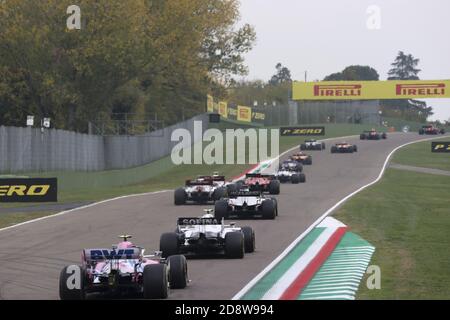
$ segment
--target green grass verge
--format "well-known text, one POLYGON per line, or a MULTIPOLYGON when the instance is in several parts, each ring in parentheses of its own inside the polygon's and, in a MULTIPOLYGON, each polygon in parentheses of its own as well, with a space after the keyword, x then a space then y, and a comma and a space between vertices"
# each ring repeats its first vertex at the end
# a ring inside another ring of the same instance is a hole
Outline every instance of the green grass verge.
POLYGON ((335 217, 350 226, 351 230, 372 243, 377 249, 370 264, 381 266, 381 290, 368 290, 365 284, 367 279, 363 279, 357 298, 362 299, 450 299, 450 293, 450 256, 448 248, 450 247, 450 216, 449 212, 450 202, 450 177, 432 175, 388 169, 381 182, 365 190, 350 200, 336 213, 335 217))
POLYGON ((23 222, 30 220, 39 218, 57 213, 53 211, 40 211, 38 212, 32 212, 14 213, 0 214, 0 229, 3 228, 7 227, 23 222))
MULTIPOLYGON (((411 145, 396 152, 393 158, 393 162, 406 165, 438 169, 450 171, 450 153, 431 153, 431 142, 429 141, 427 142, 423 142, 411 145)), ((446 137, 441 139, 448 141, 450 138, 446 137)))

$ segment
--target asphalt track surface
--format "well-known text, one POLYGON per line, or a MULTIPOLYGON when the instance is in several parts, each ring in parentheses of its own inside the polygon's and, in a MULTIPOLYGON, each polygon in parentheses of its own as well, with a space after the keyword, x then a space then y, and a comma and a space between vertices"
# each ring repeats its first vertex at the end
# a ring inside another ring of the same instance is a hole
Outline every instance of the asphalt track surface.
MULTIPOLYGON (((135 243, 147 248, 147 253, 158 249, 160 233, 174 231, 176 219, 181 216, 200 216, 205 206, 191 205, 174 207, 172 191, 154 194, 125 198, 93 206, 48 219, 38 221, 0 232, 0 299, 58 299, 58 282, 60 270, 66 265, 79 263, 81 248, 109 247, 118 241, 117 235, 126 233, 132 234, 135 243)), ((330 147, 333 142, 342 141, 338 138, 327 142, 326 151, 311 151, 313 158, 313 166, 305 166, 306 183, 297 185, 285 184, 281 185, 281 193, 278 197, 279 215, 275 221, 255 220, 246 220, 236 221, 240 225, 248 225, 254 228, 256 235, 256 252, 247 254, 243 260, 213 259, 192 259, 188 260, 189 276, 192 281, 186 289, 171 291, 170 299, 230 299, 274 259, 295 239, 328 209, 348 194, 376 179, 388 154, 395 148, 403 144, 425 138, 414 133, 398 133, 389 135, 387 140, 373 141, 361 141, 357 138, 349 138, 346 142, 358 144, 358 152, 353 154, 330 154, 330 147)))

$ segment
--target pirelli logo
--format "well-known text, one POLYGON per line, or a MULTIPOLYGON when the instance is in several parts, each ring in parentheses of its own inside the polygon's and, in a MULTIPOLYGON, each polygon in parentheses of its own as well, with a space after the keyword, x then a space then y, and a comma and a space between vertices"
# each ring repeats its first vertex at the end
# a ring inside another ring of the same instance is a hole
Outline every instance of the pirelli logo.
POLYGON ((319 97, 357 97, 362 95, 362 85, 358 84, 352 84, 346 85, 314 85, 314 96, 319 97))
POLYGON ((399 96, 445 96, 446 92, 446 83, 432 83, 430 84, 396 84, 396 95, 399 96))
POLYGON ((450 142, 432 142, 432 152, 435 153, 450 153, 450 142))
POLYGON ((57 202, 57 178, 9 178, 7 179, 0 179, 0 202, 57 202))
POLYGON ((283 136, 321 136, 325 135, 325 127, 284 127, 280 129, 280 135, 283 136))

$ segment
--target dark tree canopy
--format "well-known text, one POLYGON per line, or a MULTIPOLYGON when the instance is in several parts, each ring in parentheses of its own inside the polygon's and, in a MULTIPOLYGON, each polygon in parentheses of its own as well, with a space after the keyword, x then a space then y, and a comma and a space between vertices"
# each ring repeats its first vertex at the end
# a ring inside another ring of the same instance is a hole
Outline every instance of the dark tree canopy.
POLYGON ((331 74, 324 78, 324 81, 371 81, 371 80, 375 81, 379 80, 379 75, 377 71, 369 66, 352 65, 347 67, 341 72, 331 74))
POLYGON ((283 83, 292 82, 290 70, 286 67, 285 67, 280 63, 279 62, 276 66, 276 74, 272 76, 272 77, 269 82, 269 84, 274 85, 278 85, 283 83))

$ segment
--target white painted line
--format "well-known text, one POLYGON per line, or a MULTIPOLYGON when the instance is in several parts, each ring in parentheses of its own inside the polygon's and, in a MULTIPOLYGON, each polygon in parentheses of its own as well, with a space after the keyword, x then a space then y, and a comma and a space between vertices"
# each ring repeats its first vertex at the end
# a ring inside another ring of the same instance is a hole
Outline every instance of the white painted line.
POLYGON ((342 283, 333 287, 331 287, 329 286, 333 284, 328 283, 324 283, 326 284, 309 285, 305 288, 305 292, 307 290, 321 290, 329 288, 340 288, 339 285, 343 285, 340 287, 347 287, 356 288, 359 286, 356 284, 348 284, 342 283), (321 288, 323 289, 320 289, 321 288))
POLYGON ((328 292, 332 293, 332 291, 345 289, 354 290, 356 287, 356 290, 358 286, 354 285, 350 285, 340 286, 330 287, 328 284, 328 288, 326 285, 321 286, 323 287, 315 288, 309 287, 305 289, 305 294, 308 293, 314 293, 315 290, 316 292, 316 294, 328 293, 328 292))
POLYGON ((0 232, 19 227, 25 225, 44 220, 60 216, 76 211, 81 210, 92 207, 98 205, 126 198, 134 197, 145 196, 163 193, 169 192, 172 190, 161 190, 163 191, 159 191, 147 193, 137 194, 122 196, 97 202, 87 205, 75 208, 70 210, 64 211, 58 213, 27 221, 10 226, 0 229, 0 232))
MULTIPOLYGON (((287 256, 294 247, 314 228, 337 208, 349 199, 360 192, 380 181, 383 176, 385 171, 392 156, 396 151, 406 146, 417 143, 434 140, 436 139, 436 137, 432 138, 422 139, 406 143, 395 148, 389 153, 377 178, 371 182, 354 191, 343 198, 325 212, 298 237, 276 258, 256 276, 236 294, 232 298, 232 300, 238 300, 244 295, 276 265, 286 256, 287 256)), ((297 146, 281 154, 280 157, 297 148, 297 146)), ((339 139, 339 138, 330 138, 329 140, 339 139)), ((345 139, 347 137, 340 137, 340 139, 345 139)), ((350 137, 354 137, 357 135, 349 136, 350 137)))
POLYGON ((352 267, 323 267, 321 271, 318 272, 327 271, 342 271, 353 270, 357 270, 365 272, 367 268, 363 267, 356 266, 352 267))
POLYGON ((358 287, 359 285, 360 280, 353 279, 349 279, 344 277, 345 278, 339 279, 328 279, 324 280, 320 279, 313 280, 306 286, 308 287, 311 285, 320 285, 325 284, 327 285, 335 283, 336 284, 338 284, 355 283, 358 287))
MULTIPOLYGON (((329 293, 332 294, 338 294, 342 293, 347 294, 354 294, 354 292, 350 290, 337 290, 329 293)), ((323 295, 327 293, 322 293, 318 292, 316 293, 302 293, 301 295, 308 296, 312 296, 323 295)))

